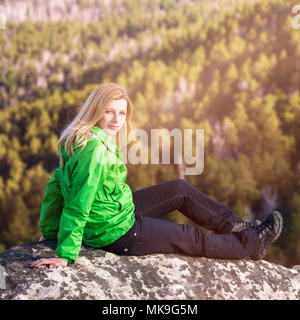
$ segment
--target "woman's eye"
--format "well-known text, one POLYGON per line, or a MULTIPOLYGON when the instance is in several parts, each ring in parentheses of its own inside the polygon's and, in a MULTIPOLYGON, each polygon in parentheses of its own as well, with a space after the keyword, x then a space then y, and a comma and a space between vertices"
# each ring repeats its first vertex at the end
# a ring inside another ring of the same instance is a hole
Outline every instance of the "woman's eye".
MULTIPOLYGON (((125 112, 121 112, 122 115, 126 115, 126 113, 125 112)), ((106 111, 106 113, 112 113, 112 111, 106 111)))

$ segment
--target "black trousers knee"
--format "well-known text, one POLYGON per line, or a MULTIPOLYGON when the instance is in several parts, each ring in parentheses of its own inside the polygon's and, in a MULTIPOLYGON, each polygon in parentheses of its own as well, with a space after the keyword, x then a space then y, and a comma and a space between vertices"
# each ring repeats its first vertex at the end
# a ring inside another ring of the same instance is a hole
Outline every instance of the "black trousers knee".
POLYGON ((254 229, 247 229, 233 234, 231 231, 235 223, 240 220, 231 210, 222 204, 208 197, 183 179, 174 179, 141 189, 133 192, 133 199, 135 206, 135 222, 132 228, 125 234, 115 242, 107 246, 100 248, 106 251, 113 252, 119 255, 143 255, 155 253, 181 253, 189 255, 206 257, 210 258, 237 259, 248 257, 256 251, 258 243, 258 238, 254 229), (193 225, 185 224, 177 224, 160 218, 175 210, 177 210, 199 225, 214 232, 206 232, 193 225))

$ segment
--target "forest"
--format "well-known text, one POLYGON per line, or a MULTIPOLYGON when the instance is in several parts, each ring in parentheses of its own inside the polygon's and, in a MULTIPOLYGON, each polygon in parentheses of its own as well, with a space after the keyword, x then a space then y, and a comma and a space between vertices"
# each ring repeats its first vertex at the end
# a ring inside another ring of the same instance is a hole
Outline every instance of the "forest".
MULTIPOLYGON (((300 30, 292 27, 294 0, 237 1, 111 0, 79 0, 79 10, 90 12, 99 5, 108 7, 101 17, 83 23, 70 15, 56 21, 47 18, 40 20, 29 19, 19 22, 7 21, 6 28, 0 31, 0 253, 19 244, 38 240, 41 235, 39 228, 40 207, 47 183, 58 164, 56 144, 63 129, 73 118, 92 90, 102 82, 117 82, 126 88, 134 105, 133 122, 135 128, 141 128, 149 132, 154 128, 181 129, 204 129, 204 169, 201 174, 183 176, 180 164, 127 164, 128 172, 127 182, 134 191, 167 180, 183 177, 202 192, 229 207, 240 217, 246 220, 251 218, 264 219, 271 208, 276 208, 283 214, 284 228, 281 237, 270 249, 265 260, 290 267, 300 263, 300 30)), ((175 210, 164 218, 179 223, 194 223, 175 210)))

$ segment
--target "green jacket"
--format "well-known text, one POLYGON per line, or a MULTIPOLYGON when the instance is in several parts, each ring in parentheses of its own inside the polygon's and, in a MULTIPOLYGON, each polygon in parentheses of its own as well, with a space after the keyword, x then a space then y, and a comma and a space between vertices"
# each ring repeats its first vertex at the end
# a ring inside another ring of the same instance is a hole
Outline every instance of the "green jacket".
POLYGON ((57 240, 57 246, 56 250, 57 256, 66 260, 68 264, 76 261, 83 241, 87 245, 94 247, 101 247, 112 243, 122 236, 133 226, 135 219, 132 192, 126 181, 127 175, 127 169, 120 157, 119 150, 114 141, 109 139, 105 131, 99 127, 94 126, 90 133, 90 137, 84 149, 73 147, 75 155, 68 156, 62 143, 61 153, 65 163, 62 170, 60 166, 54 170, 53 174, 46 187, 45 194, 41 204, 40 230, 44 238, 57 240))

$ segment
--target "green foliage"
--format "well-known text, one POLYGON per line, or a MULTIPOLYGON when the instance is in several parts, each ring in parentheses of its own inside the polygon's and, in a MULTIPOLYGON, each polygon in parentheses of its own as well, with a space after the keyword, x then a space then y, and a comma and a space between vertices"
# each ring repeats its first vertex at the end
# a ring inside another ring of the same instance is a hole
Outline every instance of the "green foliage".
MULTIPOLYGON (((279 242, 271 248, 266 259, 288 265, 300 263, 300 181, 300 108, 299 85, 300 33, 290 27, 292 1, 267 0, 263 1, 218 1, 218 7, 211 1, 201 1, 121 0, 112 2, 112 12, 86 24, 69 20, 55 22, 43 21, 38 24, 28 21, 18 24, 9 23, 8 32, 0 32, 0 227, 0 251, 22 242, 38 240, 39 235, 39 218, 40 204, 47 182, 57 165, 56 144, 62 129, 70 122, 93 88, 103 82, 118 82, 127 89, 134 105, 133 118, 135 127, 144 129, 150 134, 152 128, 191 129, 203 128, 205 133, 205 157, 204 172, 200 175, 185 177, 191 184, 207 195, 228 206, 239 216, 245 219, 257 214, 256 203, 264 204, 263 190, 269 186, 274 192, 280 206, 285 212, 285 234, 279 242)), ((134 190, 178 177, 174 165, 128 164, 128 182, 134 190)), ((170 214, 167 218, 178 223, 193 223, 177 211, 170 214)), ((97 0, 79 0, 81 10, 92 8, 97 5, 97 0)))

